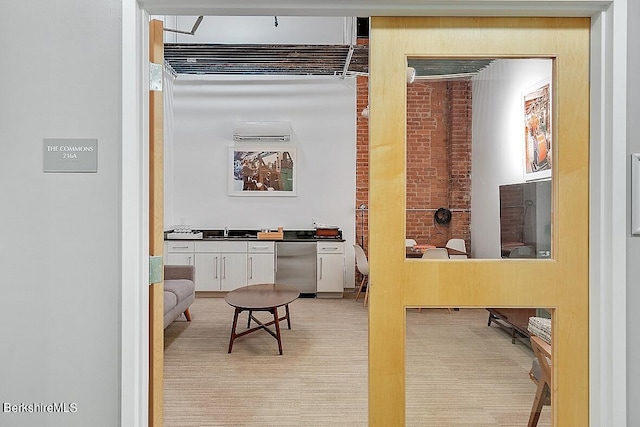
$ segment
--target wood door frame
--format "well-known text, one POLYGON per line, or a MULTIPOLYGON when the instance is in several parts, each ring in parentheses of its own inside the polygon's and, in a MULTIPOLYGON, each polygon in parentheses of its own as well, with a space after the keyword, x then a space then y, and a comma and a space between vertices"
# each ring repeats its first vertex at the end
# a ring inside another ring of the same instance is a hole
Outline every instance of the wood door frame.
POLYGON ((371 19, 369 96, 370 168, 369 260, 370 264, 369 367, 369 421, 371 425, 405 425, 405 307, 550 307, 553 315, 553 407, 554 426, 589 425, 589 328, 589 251, 589 78, 590 18, 581 18, 375 17, 371 19), (475 259, 451 261, 405 259, 406 151, 406 69, 408 57, 554 58, 553 79, 553 160, 552 260, 485 260, 475 259))
MULTIPOLYGON (((626 425, 626 297, 626 212, 623 208, 628 184, 625 172, 627 166, 626 145, 626 45, 627 29, 626 0, 571 2, 558 1, 551 4, 543 0, 527 2, 527 11, 506 1, 494 0, 475 7, 467 2, 452 0, 447 9, 430 10, 428 3, 403 11, 408 15, 420 16, 430 13, 456 15, 488 15, 499 9, 503 15, 519 16, 543 13, 547 16, 592 16, 591 79, 591 152, 599 154, 591 159, 591 219, 590 234, 593 245, 590 254, 591 309, 590 324, 590 338, 592 362, 590 419, 597 425, 626 425), (611 211, 611 196, 621 209, 611 211)), ((146 226, 140 227, 148 217, 146 197, 147 182, 145 176, 147 160, 144 150, 147 145, 148 112, 142 100, 147 98, 146 37, 148 14, 183 14, 178 1, 159 10, 134 0, 124 0, 122 4, 123 25, 122 52, 122 248, 121 279, 122 299, 121 312, 122 332, 121 341, 122 363, 120 408, 123 425, 146 425, 146 387, 148 369, 147 342, 147 290, 138 286, 148 277, 146 226)), ((209 14, 229 15, 234 6, 221 3, 209 6, 209 14)), ((362 11, 361 16, 384 15, 382 5, 362 11)))
MULTIPOLYGON (((163 91, 159 89, 149 89, 149 255, 162 257, 164 244, 164 122, 163 91)), ((149 402, 149 427, 161 427, 163 423, 163 403, 164 355, 164 327, 163 323, 164 291, 164 281, 150 284, 149 295, 149 402)), ((164 41, 163 22, 159 20, 151 20, 149 24, 149 63, 164 68, 164 41)))

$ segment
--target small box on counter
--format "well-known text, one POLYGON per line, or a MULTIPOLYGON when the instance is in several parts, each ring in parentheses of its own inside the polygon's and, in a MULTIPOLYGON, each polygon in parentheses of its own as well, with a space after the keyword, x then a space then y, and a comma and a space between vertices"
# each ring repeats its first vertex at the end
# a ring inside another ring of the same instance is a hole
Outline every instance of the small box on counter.
POLYGON ((284 232, 282 227, 278 227, 278 231, 262 231, 257 233, 257 239, 262 240, 283 240, 284 236, 284 232))
POLYGON ((315 238, 341 238, 342 233, 337 226, 327 225, 317 225, 315 228, 315 238))
POLYGON ((257 235, 257 239, 270 240, 282 240, 284 236, 284 232, 258 232, 257 235))
POLYGON ((319 237, 338 237, 339 233, 339 229, 335 229, 317 228, 315 234, 319 237))

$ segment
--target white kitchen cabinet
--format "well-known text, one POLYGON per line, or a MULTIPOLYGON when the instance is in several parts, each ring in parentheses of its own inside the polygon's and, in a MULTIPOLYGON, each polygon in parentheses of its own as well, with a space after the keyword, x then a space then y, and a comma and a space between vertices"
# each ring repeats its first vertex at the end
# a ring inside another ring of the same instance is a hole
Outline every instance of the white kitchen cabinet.
POLYGON ((194 265, 195 257, 193 253, 168 253, 166 257, 167 261, 166 262, 167 265, 194 265))
POLYGON ((195 257, 194 250, 195 246, 193 241, 166 241, 165 244, 164 263, 167 265, 194 265, 195 261, 195 257))
POLYGON ((247 262, 247 253, 222 253, 221 262, 221 268, 220 291, 230 291, 243 286, 246 286, 247 282, 246 268, 247 262))
POLYGON ((271 241, 262 242, 260 241, 255 242, 249 241, 247 249, 247 285, 266 283, 275 283, 275 243, 271 241))
POLYGON ((196 291, 229 291, 247 284, 247 241, 224 241, 206 242, 196 241, 195 243, 196 291))
MULTIPOLYGON (((192 240, 188 241, 174 240, 165 241, 165 264, 195 265, 196 291, 229 291, 243 286, 262 283, 275 283, 276 264, 275 241, 237 240, 224 240, 192 240)), ((328 241, 321 241, 316 244, 317 257, 316 272, 316 291, 318 297, 342 297, 346 275, 344 242, 328 241)))
POLYGON ((196 266, 196 273, 195 271, 196 279, 196 291, 220 291, 220 253, 198 253, 195 258, 196 266))
POLYGON ((345 270, 344 242, 318 242, 317 247, 317 297, 328 296, 341 296, 344 290, 345 270))

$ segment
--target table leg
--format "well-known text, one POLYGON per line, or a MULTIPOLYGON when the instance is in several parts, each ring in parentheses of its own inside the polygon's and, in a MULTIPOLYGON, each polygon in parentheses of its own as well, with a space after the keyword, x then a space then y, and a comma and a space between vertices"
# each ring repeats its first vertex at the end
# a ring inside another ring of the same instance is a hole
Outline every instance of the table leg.
POLYGON ((238 316, 241 310, 242 309, 236 308, 235 307, 234 318, 232 328, 229 345, 228 352, 228 353, 232 353, 232 349, 233 343, 236 337, 236 328, 237 324, 238 316))
POLYGON ((248 313, 248 317, 247 328, 250 328, 252 312, 252 310, 249 310, 248 313))
POLYGON ((290 317, 289 306, 287 303, 285 306, 288 329, 291 329, 291 324, 290 317))
POLYGON ((277 307, 274 307, 272 312, 274 317, 274 321, 276 330, 276 337, 278 344, 279 354, 281 355, 283 354, 281 341, 281 337, 279 321, 279 317, 277 309, 277 307))

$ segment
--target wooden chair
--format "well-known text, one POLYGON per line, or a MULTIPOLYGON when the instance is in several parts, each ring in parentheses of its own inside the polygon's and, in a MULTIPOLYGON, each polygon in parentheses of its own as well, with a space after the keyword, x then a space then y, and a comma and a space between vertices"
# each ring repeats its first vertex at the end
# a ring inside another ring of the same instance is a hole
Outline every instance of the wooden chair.
POLYGON ((362 247, 358 245, 354 245, 354 248, 356 260, 356 269, 360 272, 362 276, 362 280, 359 286, 356 296, 355 300, 358 301, 359 296, 366 282, 366 288, 364 302, 365 307, 368 300, 368 295, 369 285, 368 281, 369 271, 369 265, 368 260, 364 251, 362 247))
POLYGON ((551 405, 552 378, 551 369, 551 346, 536 335, 531 335, 530 338, 532 348, 536 357, 529 375, 531 379, 537 386, 537 388, 528 424, 528 427, 536 427, 542 410, 543 405, 551 405))

